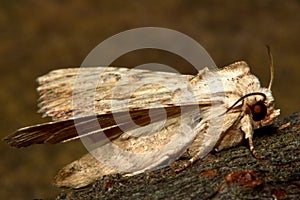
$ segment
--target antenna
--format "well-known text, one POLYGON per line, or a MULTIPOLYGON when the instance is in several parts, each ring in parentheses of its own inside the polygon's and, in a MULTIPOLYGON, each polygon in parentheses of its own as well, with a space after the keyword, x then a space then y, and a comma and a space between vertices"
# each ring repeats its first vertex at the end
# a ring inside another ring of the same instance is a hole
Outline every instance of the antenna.
POLYGON ((269 58, 270 66, 270 75, 271 75, 269 84, 268 88, 270 91, 273 83, 274 77, 274 71, 273 58, 270 47, 269 45, 266 45, 269 58))

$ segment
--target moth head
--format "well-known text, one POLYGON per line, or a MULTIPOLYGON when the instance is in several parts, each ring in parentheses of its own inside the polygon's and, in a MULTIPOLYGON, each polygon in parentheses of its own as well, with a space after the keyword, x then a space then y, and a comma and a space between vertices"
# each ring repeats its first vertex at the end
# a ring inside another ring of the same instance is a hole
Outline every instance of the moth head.
POLYGON ((274 104, 274 99, 271 92, 268 88, 261 88, 261 90, 257 92, 250 93, 245 95, 236 101, 232 106, 227 109, 227 113, 235 107, 238 103, 242 102, 243 108, 245 114, 251 115, 253 122, 254 128, 257 128, 268 125, 274 121, 279 115, 280 114, 280 110, 279 109, 275 109, 274 104))
POLYGON ((271 124, 279 115, 280 114, 280 110, 279 109, 275 109, 274 99, 271 92, 268 88, 261 88, 260 92, 252 93, 251 93, 246 96, 251 97, 245 101, 247 108, 246 107, 246 112, 252 116, 253 123, 255 128, 257 128, 271 124))

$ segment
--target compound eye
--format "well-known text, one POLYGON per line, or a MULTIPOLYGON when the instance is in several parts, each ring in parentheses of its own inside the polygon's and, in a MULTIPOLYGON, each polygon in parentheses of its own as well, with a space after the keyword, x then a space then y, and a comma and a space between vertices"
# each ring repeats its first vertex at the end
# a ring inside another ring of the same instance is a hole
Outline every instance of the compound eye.
POLYGON ((267 106, 261 101, 259 101, 256 103, 251 107, 252 117, 254 121, 259 121, 265 118, 267 114, 267 106))

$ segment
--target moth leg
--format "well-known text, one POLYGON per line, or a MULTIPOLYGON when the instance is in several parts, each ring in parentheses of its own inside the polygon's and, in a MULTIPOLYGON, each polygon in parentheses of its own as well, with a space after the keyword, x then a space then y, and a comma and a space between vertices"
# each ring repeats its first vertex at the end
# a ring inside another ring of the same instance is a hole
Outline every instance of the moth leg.
POLYGON ((254 147, 252 137, 250 138, 248 138, 248 142, 250 149, 251 152, 254 157, 258 159, 262 159, 265 157, 263 156, 258 154, 255 148, 254 147))
POLYGON ((255 158, 260 159, 264 158, 264 156, 259 155, 254 147, 253 142, 253 130, 251 122, 252 122, 250 116, 251 115, 245 115, 241 120, 241 129, 245 134, 245 138, 248 139, 248 142, 250 150, 252 154, 255 158))
POLYGON ((175 170, 176 173, 181 171, 189 167, 190 166, 201 157, 202 153, 203 152, 197 152, 196 154, 182 165, 181 165, 176 169, 175 170))

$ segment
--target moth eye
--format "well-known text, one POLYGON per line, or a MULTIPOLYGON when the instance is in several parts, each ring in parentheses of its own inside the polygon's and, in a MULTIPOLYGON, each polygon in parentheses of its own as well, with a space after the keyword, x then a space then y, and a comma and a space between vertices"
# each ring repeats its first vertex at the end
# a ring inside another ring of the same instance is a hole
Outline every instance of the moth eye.
POLYGON ((251 107, 252 117, 254 121, 259 121, 265 118, 267 114, 267 106, 261 101, 259 101, 256 103, 251 107))

